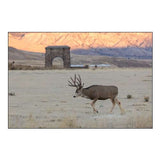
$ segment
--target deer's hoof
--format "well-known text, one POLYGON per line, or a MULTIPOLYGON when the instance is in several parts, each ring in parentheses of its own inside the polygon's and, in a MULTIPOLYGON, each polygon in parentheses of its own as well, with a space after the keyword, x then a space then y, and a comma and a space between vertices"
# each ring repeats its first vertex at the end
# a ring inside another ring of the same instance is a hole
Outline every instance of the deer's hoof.
POLYGON ((98 110, 94 110, 95 113, 98 113, 98 110))

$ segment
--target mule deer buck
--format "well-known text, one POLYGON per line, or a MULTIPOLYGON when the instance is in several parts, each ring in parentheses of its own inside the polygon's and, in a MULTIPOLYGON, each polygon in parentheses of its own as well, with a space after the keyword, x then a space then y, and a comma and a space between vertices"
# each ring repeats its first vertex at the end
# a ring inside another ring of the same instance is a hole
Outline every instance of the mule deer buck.
POLYGON ((70 77, 70 81, 68 81, 68 85, 72 87, 76 87, 75 95, 73 96, 74 98, 79 96, 93 100, 91 104, 92 107, 94 112, 98 113, 98 110, 95 109, 95 104, 97 100, 103 100, 110 99, 113 105, 110 111, 110 113, 112 112, 116 104, 118 105, 121 111, 121 114, 124 114, 125 112, 123 108, 121 107, 121 103, 117 98, 118 92, 118 88, 115 86, 111 86, 95 85, 90 86, 86 88, 82 88, 84 87, 84 82, 83 85, 81 79, 80 75, 76 76, 76 73, 74 77, 75 78, 70 77))

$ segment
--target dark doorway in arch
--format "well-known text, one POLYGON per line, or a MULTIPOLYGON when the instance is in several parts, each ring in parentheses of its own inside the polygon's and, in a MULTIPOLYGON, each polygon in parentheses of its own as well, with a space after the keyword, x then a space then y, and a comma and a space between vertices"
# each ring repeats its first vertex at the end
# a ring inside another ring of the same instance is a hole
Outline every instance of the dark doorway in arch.
POLYGON ((60 69, 64 68, 64 62, 62 58, 60 57, 55 57, 54 59, 53 57, 52 64, 52 68, 55 69, 60 69))

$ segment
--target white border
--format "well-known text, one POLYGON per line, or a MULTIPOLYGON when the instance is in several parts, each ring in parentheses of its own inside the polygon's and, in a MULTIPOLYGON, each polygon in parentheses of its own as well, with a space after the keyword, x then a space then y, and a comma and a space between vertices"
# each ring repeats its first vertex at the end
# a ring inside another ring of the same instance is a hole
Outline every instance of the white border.
POLYGON ((159 75, 160 51, 160 43, 159 39, 160 35, 159 27, 159 5, 158 1, 143 1, 136 0, 132 1, 122 0, 120 1, 116 0, 108 1, 104 0, 96 1, 88 1, 84 0, 78 1, 69 0, 67 1, 63 0, 53 1, 48 0, 44 1, 33 1, 7 0, 2 2, 0 11, 1 19, 0 42, 1 46, 1 83, 1 87, 0 126, 0 140, 1 154, 0 156, 6 159, 26 160, 31 159, 84 159, 121 159, 125 160, 140 159, 159 159, 160 155, 158 151, 160 147, 159 145, 160 121, 159 89, 160 79, 159 75), (153 49, 154 53, 153 58, 154 65, 153 66, 154 81, 153 85, 154 119, 154 129, 139 129, 135 130, 130 129, 116 130, 103 129, 93 130, 40 130, 11 130, 7 129, 8 125, 7 112, 8 114, 8 99, 7 101, 8 95, 8 74, 7 68, 8 64, 7 33, 10 31, 79 31, 99 31, 103 32, 110 31, 138 31, 153 31, 153 49))

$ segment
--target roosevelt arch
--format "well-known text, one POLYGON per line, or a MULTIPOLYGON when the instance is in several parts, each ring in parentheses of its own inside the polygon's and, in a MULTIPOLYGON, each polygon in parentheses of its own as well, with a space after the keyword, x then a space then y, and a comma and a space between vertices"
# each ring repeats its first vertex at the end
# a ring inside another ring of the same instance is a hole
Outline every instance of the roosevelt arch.
POLYGON ((64 68, 70 68, 70 47, 68 46, 49 46, 44 49, 46 49, 45 60, 45 67, 47 68, 51 68, 53 67, 52 63, 56 57, 58 57, 62 58, 63 62, 64 68))

